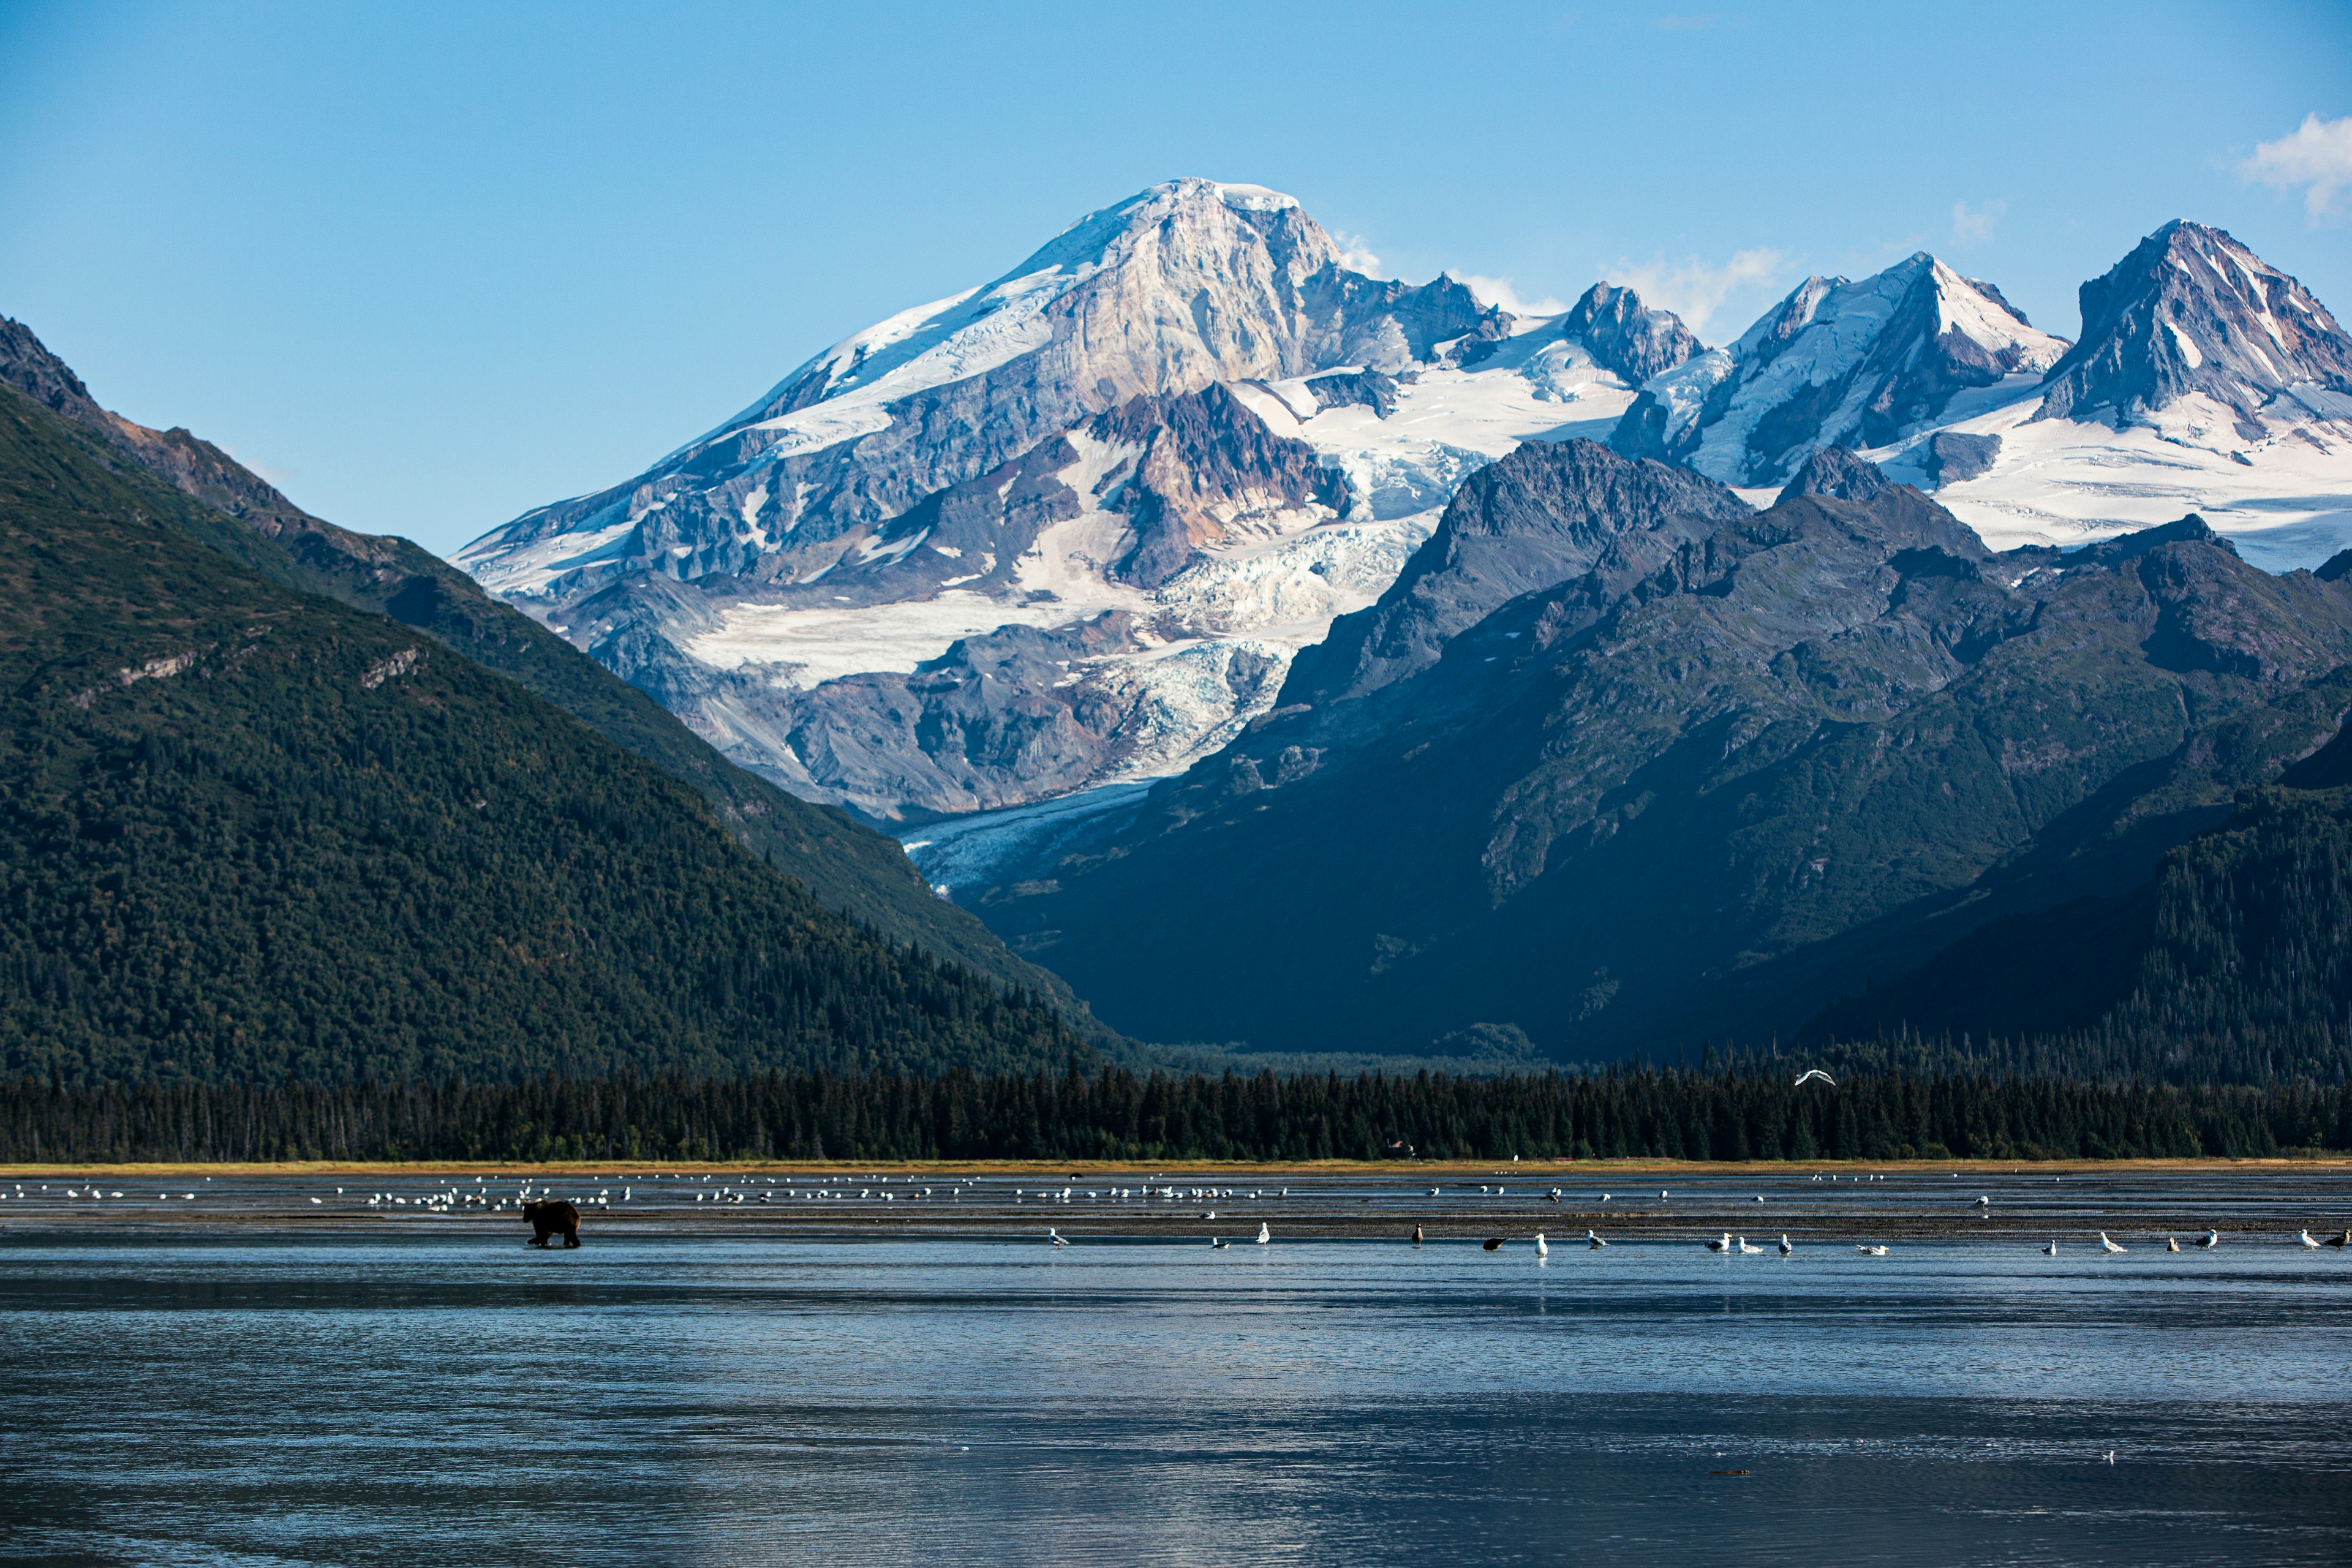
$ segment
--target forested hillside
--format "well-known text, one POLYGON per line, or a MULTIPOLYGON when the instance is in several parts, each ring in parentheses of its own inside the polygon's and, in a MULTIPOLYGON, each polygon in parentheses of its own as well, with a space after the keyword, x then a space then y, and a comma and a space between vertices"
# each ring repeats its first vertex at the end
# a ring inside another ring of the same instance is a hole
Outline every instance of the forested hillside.
MULTIPOLYGON (((2352 788, 2271 787, 2250 793, 2226 826, 2170 851, 2148 883, 2120 898, 2084 900, 1991 924, 1894 982, 1829 1009, 1806 1033, 1811 1041, 1883 1041, 1881 1059, 1923 1064, 1968 1060, 1975 1068, 2102 1077, 2146 1076, 2200 1081, 2342 1080, 2352 1061, 2352 788)), ((2289 784, 2334 777, 2348 747, 2342 740, 2285 777, 2289 784)))
POLYGON ((151 430, 100 406, 78 377, 22 324, 0 316, 0 380, 100 440, 99 454, 114 468, 137 467, 222 515, 189 519, 203 538, 269 576, 416 627, 470 660, 507 676, 704 795, 731 835, 802 882, 825 905, 1013 985, 1047 992, 1080 1027, 1107 1036, 1058 978, 1016 957, 970 912, 933 897, 894 841, 832 809, 807 803, 727 761, 657 702, 522 613, 488 595, 469 576, 406 540, 358 533, 313 517, 212 444, 182 428, 151 430))
POLYGON ((524 689, 403 625, 292 587, 275 544, 143 472, 108 463, 100 439, 8 389, 0 393, 0 1076, 84 1083, 151 1078, 235 1081, 655 1071, 725 1074, 794 1067, 1035 1069, 1085 1049, 1040 996, 1014 994, 835 913, 732 839, 701 795, 524 689))

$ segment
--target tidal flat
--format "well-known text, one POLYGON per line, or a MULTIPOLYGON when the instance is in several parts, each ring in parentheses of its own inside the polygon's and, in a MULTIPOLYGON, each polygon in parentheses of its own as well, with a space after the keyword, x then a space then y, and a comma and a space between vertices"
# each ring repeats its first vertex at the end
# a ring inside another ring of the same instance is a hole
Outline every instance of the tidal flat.
POLYGON ((2352 1345, 2352 1249, 2325 1246, 2352 1221, 2352 1173, 2333 1165, 2157 1169, 1371 1167, 1348 1170, 532 1170, 9 1172, 0 1217, 0 1534, 8 1559, 82 1563, 2334 1563, 2352 1559, 2352 1412, 2338 1371, 2352 1345), (537 1251, 512 1204, 527 1185, 584 1205, 580 1249, 537 1251), (1725 1228, 1759 1251, 1706 1251, 1725 1228))

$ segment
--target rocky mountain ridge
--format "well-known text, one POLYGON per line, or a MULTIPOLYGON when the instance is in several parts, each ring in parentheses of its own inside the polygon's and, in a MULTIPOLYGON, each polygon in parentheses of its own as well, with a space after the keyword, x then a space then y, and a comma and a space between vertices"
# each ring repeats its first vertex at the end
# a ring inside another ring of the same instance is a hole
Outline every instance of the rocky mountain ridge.
MULTIPOLYGON (((1426 1048, 1482 1024, 1520 1029, 1549 1055, 1603 1058, 1647 1039, 1787 1034, 1866 974, 1890 975, 1998 914, 2131 886, 2165 849, 2226 816, 2231 796, 2326 742, 2352 703, 2352 594, 2308 574, 2269 575, 2195 518, 2068 554, 2039 547, 1998 553, 1915 488, 1886 482, 1848 452, 1814 457, 1771 509, 1753 512, 1717 487, 1713 525, 1620 527, 1602 552, 1560 558, 1559 579, 1506 599, 1394 684, 1276 709, 1217 755, 1155 791, 1137 817, 982 895, 983 912, 1009 941, 1087 989, 1109 1019, 1161 1037, 1276 1041, 1289 1048, 1426 1048)), ((1540 494, 1514 477, 1526 454, 1465 481, 1446 520, 1509 519, 1514 490, 1534 501, 1506 528, 1538 538, 1561 530, 1540 494)), ((1706 486, 1711 482, 1585 443, 1546 462, 1706 486)), ((1402 581, 1379 608, 1401 612, 1414 588, 1402 581)))

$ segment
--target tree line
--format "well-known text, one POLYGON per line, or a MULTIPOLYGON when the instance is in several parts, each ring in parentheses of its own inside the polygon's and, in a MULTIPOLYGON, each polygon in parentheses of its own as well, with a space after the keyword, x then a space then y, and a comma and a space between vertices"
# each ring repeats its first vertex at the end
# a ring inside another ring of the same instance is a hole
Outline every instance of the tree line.
POLYGON ((0 1162, 456 1161, 985 1160, 1139 1161, 1557 1157, 1822 1161, 1834 1160, 2259 1157, 2287 1152, 2352 1151, 2352 1092, 2344 1084, 2282 1083, 2263 1087, 2091 1082, 1888 1071, 1802 1085, 1753 1063, 1474 1078, 1426 1071, 1407 1075, 1174 1074, 1115 1068, 1016 1074, 788 1071, 723 1079, 661 1076, 487 1082, 70 1085, 22 1079, 0 1084, 0 1162))

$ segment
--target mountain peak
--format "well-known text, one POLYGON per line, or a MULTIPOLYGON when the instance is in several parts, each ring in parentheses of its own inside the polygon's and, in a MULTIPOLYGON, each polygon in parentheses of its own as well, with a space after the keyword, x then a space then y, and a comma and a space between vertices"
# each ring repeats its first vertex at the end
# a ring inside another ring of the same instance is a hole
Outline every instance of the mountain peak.
POLYGON ((1560 336, 1582 344, 1597 363, 1636 387, 1704 353, 1704 346, 1674 312, 1646 307, 1633 289, 1614 286, 1604 280, 1591 287, 1562 319, 1560 336))
POLYGON ((1874 465, 1843 447, 1829 447, 1812 452, 1777 499, 1781 502, 1803 496, 1820 496, 1864 503, 1893 486, 1893 482, 1874 465))
POLYGON ((2041 417, 2082 417, 2105 409, 2119 423, 2141 422, 2189 397, 2202 396, 2226 411, 2241 437, 2261 439, 2264 417, 2299 423, 2313 417, 2352 417, 2352 341, 2325 308, 2297 279, 2270 266, 2225 231, 2179 218, 2158 228, 2105 274, 2080 287, 2084 338, 2050 370, 2041 417))
POLYGON ((1729 347, 1698 355, 1650 383, 1610 438, 1622 451, 1682 461, 1726 483, 1757 485, 1784 480, 1816 449, 1834 445, 1856 448, 1885 447, 1936 422, 1964 390, 1997 386, 2011 376, 2043 371, 2059 361, 2067 345, 2031 327, 1993 286, 1963 276, 1927 252, 1918 252, 1866 279, 1809 277, 1729 347))

